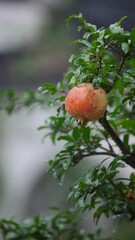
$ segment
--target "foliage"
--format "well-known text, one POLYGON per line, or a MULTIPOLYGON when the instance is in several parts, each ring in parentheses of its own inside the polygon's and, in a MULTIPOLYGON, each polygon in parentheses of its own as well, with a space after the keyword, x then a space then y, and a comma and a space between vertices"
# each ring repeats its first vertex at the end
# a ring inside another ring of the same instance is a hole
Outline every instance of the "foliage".
POLYGON ((134 203, 135 199, 134 192, 135 180, 135 176, 132 174, 129 180, 123 183, 122 179, 116 178, 116 177, 119 172, 118 168, 122 168, 126 166, 122 162, 115 158, 106 168, 103 164, 104 161, 100 164, 92 168, 81 178, 77 181, 71 189, 70 193, 69 198, 74 197, 76 203, 76 207, 85 211, 88 209, 95 209, 93 217, 97 223, 102 214, 105 214, 106 217, 109 217, 110 213, 119 216, 119 219, 126 218, 130 220, 134 220, 135 216, 135 205, 134 203), (89 195, 91 196, 90 200, 86 201, 89 195))
POLYGON ((10 114, 15 110, 20 109, 20 108, 25 106, 26 107, 32 107, 32 108, 36 106, 44 106, 45 104, 45 99, 47 103, 47 100, 44 95, 45 94, 39 94, 39 92, 35 92, 31 90, 27 90, 20 98, 19 94, 17 97, 15 90, 13 89, 8 89, 6 90, 0 90, 0 110, 6 110, 8 114, 10 114))
POLYGON ((0 221, 0 226, 1 232, 3 236, 3 239, 8 240, 19 240, 17 239, 24 240, 38 240, 44 240, 42 239, 49 240, 55 240, 60 239, 60 240, 64 239, 71 240, 71 239, 76 240, 112 240, 109 238, 102 238, 101 235, 101 230, 99 230, 94 234, 85 232, 84 229, 79 229, 77 225, 78 219, 78 213, 74 212, 73 210, 61 211, 57 209, 57 213, 50 215, 46 217, 40 216, 38 216, 34 218, 25 220, 23 224, 16 223, 15 221, 11 220, 6 220, 4 219, 0 221))
MULTIPOLYGON (((122 168, 128 165, 135 169, 135 143, 128 144, 135 133, 135 27, 130 31, 124 30, 121 25, 125 17, 105 29, 104 27, 98 29, 95 25, 87 23, 81 14, 75 14, 66 20, 68 25, 72 19, 77 19, 80 23, 77 31, 82 31, 82 38, 74 41, 73 44, 81 44, 79 51, 71 56, 69 60, 69 67, 63 78, 56 86, 51 83, 46 83, 38 89, 38 92, 34 94, 29 92, 27 96, 21 100, 17 98, 12 91, 7 92, 8 103, 10 107, 6 104, 6 108, 10 113, 15 106, 21 104, 27 106, 37 102, 41 106, 45 101, 45 96, 50 99, 49 106, 55 105, 57 108, 57 115, 49 118, 39 129, 48 129, 46 136, 50 136, 53 142, 61 141, 65 142, 64 147, 54 158, 49 161, 49 171, 53 171, 55 178, 62 182, 67 171, 79 164, 86 157, 92 159, 92 156, 104 156, 104 161, 88 170, 85 175, 78 179, 70 189, 69 199, 75 206, 76 211, 82 212, 94 209, 94 214, 93 218, 97 223, 101 216, 105 215, 106 217, 113 216, 115 220, 114 224, 116 228, 118 224, 123 218, 131 221, 135 220, 135 176, 133 172, 127 180, 119 176, 122 168), (65 110, 64 102, 67 91, 76 85, 88 82, 92 82, 95 88, 101 86, 107 92, 108 98, 108 106, 107 111, 103 117, 98 121, 89 123, 85 126, 80 126, 80 123, 68 115, 65 110)), ((21 226, 12 221, 2 220, 0 227, 3 234, 14 233, 13 237, 3 239, 22 239, 26 239, 26 232, 30 239, 87 239, 98 240, 102 239, 99 232, 92 235, 85 232, 83 233, 76 229, 76 224, 73 220, 74 218, 71 212, 65 213, 60 212, 56 215, 49 218, 39 217, 34 219, 29 224, 28 222, 21 226)))

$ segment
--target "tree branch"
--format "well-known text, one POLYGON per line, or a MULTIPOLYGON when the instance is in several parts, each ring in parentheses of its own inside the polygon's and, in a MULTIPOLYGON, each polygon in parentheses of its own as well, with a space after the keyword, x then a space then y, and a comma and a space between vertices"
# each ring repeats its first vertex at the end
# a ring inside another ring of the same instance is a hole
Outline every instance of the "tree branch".
POLYGON ((110 42, 108 45, 108 48, 109 46, 112 50, 116 51, 119 55, 121 52, 118 48, 113 45, 114 44, 110 42))
POLYGON ((78 164, 83 158, 93 156, 102 155, 106 155, 112 157, 117 157, 118 155, 113 152, 108 152, 110 151, 106 152, 92 152, 85 154, 75 155, 72 160, 72 161, 74 164, 78 164))
POLYGON ((108 121, 106 117, 106 113, 104 116, 104 117, 99 120, 99 121, 105 129, 109 134, 120 149, 123 154, 129 154, 129 151, 128 150, 121 140, 118 136, 117 134, 111 126, 108 121))
POLYGON ((104 117, 99 120, 99 121, 101 124, 109 134, 113 140, 119 148, 123 154, 124 155, 123 160, 124 161, 129 165, 134 168, 135 168, 135 153, 133 152, 131 153, 121 140, 117 134, 111 126, 108 121, 106 117, 106 113, 104 116, 104 117))
POLYGON ((93 152, 86 154, 82 155, 83 159, 85 157, 97 155, 106 155, 110 156, 115 157, 118 155, 112 152, 107 151, 109 152, 107 152, 93 152))

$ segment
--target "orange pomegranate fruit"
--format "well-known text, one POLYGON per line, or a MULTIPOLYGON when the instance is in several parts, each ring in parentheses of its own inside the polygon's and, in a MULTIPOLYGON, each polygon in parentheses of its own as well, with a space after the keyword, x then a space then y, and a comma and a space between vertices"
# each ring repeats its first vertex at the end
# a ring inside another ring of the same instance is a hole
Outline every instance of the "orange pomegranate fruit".
POLYGON ((65 101, 65 108, 68 113, 73 117, 79 120, 83 123, 86 123, 90 121, 95 121, 100 119, 104 114, 106 110, 107 106, 107 96, 105 90, 100 87, 96 89, 95 90, 92 83, 85 83, 74 87, 67 93, 65 101))

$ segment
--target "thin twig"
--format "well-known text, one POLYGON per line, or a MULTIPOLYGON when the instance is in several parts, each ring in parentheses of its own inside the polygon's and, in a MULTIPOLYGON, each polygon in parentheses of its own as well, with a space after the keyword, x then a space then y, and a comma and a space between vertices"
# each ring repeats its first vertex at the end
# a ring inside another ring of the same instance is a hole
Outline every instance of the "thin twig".
POLYGON ((106 140, 111 151, 114 152, 113 148, 108 139, 106 139, 106 140))
POLYGON ((99 155, 106 155, 110 156, 115 157, 118 155, 113 152, 108 152, 110 151, 107 152, 93 152, 86 154, 82 155, 82 158, 90 156, 99 155))
POLYGON ((96 156, 101 155, 99 156, 104 155, 106 155, 112 157, 117 157, 118 155, 113 152, 91 152, 87 154, 85 154, 75 155, 72 160, 72 161, 74 164, 78 164, 83 158, 92 156, 96 156))
MULTIPOLYGON (((102 149, 106 151, 106 152, 110 152, 110 150, 102 146, 100 146, 100 149, 102 149)), ((113 152, 113 151, 112 150, 112 152, 113 152)))
POLYGON ((122 52, 120 50, 110 43, 109 42, 108 47, 109 47, 113 50, 120 54, 122 52))

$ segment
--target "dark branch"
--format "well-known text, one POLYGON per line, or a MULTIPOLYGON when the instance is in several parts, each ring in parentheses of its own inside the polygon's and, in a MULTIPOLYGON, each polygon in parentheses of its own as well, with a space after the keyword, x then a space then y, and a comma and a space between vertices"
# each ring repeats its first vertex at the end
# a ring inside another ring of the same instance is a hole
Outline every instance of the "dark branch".
POLYGON ((99 121, 105 129, 109 134, 120 149, 123 154, 129 154, 129 151, 128 150, 121 140, 118 136, 117 134, 111 126, 108 121, 106 117, 106 113, 104 116, 104 117, 99 120, 99 121))
POLYGON ((117 134, 111 126, 108 121, 106 117, 106 113, 104 116, 104 117, 99 120, 100 124, 101 123, 104 128, 108 133, 119 148, 123 154, 124 155, 123 157, 123 161, 124 161, 129 165, 134 168, 135 168, 135 153, 133 153, 135 152, 131 153, 121 140, 117 134))
POLYGON ((109 42, 108 47, 110 47, 110 49, 111 49, 118 53, 119 54, 122 52, 116 47, 114 46, 116 45, 114 45, 110 43, 109 42))
POLYGON ((86 154, 82 155, 83 159, 85 157, 97 155, 106 155, 110 156, 115 157, 118 155, 113 152, 108 152, 110 151, 107 152, 93 152, 86 154))
POLYGON ((76 164, 75 165, 79 163, 83 158, 93 156, 104 155, 112 157, 117 157, 117 155, 113 152, 108 152, 110 151, 106 152, 92 152, 85 154, 81 154, 80 152, 80 155, 75 155, 72 159, 72 163, 76 164))

